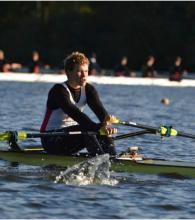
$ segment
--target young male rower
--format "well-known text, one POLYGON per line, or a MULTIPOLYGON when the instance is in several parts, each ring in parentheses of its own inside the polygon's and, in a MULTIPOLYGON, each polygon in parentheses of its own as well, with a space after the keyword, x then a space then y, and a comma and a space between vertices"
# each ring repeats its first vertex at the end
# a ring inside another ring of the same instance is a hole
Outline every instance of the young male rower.
POLYGON ((116 152, 111 136, 111 135, 117 133, 117 129, 112 127, 111 123, 114 117, 108 114, 101 101, 95 88, 91 84, 87 83, 89 60, 83 53, 78 52, 74 52, 65 59, 64 67, 68 80, 60 84, 55 84, 49 92, 46 107, 46 112, 40 130, 41 132, 56 131, 63 131, 67 132, 72 131, 82 131, 83 133, 87 131, 93 131, 94 134, 81 134, 65 136, 45 137, 41 139, 43 147, 48 153, 69 155, 77 153, 82 149, 86 148, 89 154, 93 156, 99 154, 108 153, 115 156, 116 152), (99 123, 96 123, 89 118, 83 111, 86 103, 95 114, 99 120, 99 123), (99 131, 106 133, 106 135, 100 135, 99 131))

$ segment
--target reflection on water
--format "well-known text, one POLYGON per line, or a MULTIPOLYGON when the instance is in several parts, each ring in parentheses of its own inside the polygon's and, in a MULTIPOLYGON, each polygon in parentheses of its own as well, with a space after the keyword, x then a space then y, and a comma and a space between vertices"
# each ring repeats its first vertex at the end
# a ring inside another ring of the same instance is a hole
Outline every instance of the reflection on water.
MULTIPOLYGON (((195 202, 194 193, 194 188, 195 180, 191 179, 182 179, 156 175, 147 175, 110 172, 111 177, 119 182, 115 185, 101 185, 95 184, 82 186, 59 184, 54 183, 56 176, 59 176, 61 169, 48 167, 43 168, 10 163, 0 160, 0 195, 2 199, 0 201, 0 210, 2 218, 115 218, 193 218, 195 214, 194 207, 195 202)), ((179 130, 191 133, 195 133, 195 113, 194 109, 195 103, 193 88, 176 88, 145 86, 137 86, 95 85, 101 95, 102 100, 109 112, 118 116, 123 120, 130 120, 147 125, 158 126, 163 124, 167 125, 171 125, 179 130), (161 101, 163 97, 168 97, 172 103, 168 106, 162 105, 161 101)), ((0 93, 1 100, 0 117, 1 121, 0 126, 0 131, 11 130, 29 130, 38 131, 44 112, 47 93, 53 84, 45 83, 35 83, 1 82, 0 93)), ((162 138, 158 136, 148 134, 118 141, 116 143, 118 152, 126 150, 126 148, 132 145, 140 146, 141 150, 140 153, 149 157, 155 157, 176 160, 195 161, 195 151, 194 140, 180 137, 162 138)), ((117 126, 120 134, 128 133, 137 130, 129 127, 117 126)), ((96 119, 93 113, 87 107, 86 111, 92 118, 96 119)), ((36 139, 31 141, 26 141, 25 144, 32 143, 36 144, 40 141, 36 139)), ((0 148, 7 148, 7 143, 1 143, 0 148)))

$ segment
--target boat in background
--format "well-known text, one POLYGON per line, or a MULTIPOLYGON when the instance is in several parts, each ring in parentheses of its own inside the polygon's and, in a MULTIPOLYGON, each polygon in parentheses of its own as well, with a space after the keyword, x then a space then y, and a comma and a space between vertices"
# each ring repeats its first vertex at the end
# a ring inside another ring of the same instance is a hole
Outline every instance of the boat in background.
MULTIPOLYGON (((127 77, 119 76, 121 77, 109 76, 88 76, 88 81, 92 83, 102 84, 129 85, 135 85, 154 86, 158 86, 179 87, 195 87, 195 79, 184 79, 180 82, 174 81, 170 81, 169 79, 165 78, 152 78, 132 77, 127 77)), ((66 80, 66 75, 60 74, 43 74, 23 73, 0 73, 0 81, 9 81, 30 82, 39 82, 52 83, 50 82, 56 83, 60 83, 66 80)))

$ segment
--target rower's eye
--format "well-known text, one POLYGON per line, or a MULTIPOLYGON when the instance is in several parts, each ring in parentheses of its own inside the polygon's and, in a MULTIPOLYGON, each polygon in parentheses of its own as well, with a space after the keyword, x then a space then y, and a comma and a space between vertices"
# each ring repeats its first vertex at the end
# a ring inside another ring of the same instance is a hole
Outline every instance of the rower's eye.
POLYGON ((85 75, 89 73, 88 72, 86 69, 85 71, 81 71, 81 75, 85 75))

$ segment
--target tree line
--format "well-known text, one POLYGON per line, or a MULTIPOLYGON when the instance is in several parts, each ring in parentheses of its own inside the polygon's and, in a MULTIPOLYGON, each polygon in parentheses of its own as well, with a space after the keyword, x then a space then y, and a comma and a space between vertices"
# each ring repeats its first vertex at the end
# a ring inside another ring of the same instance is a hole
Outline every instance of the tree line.
POLYGON ((89 55, 93 52, 96 52, 98 61, 103 68, 113 68, 123 55, 128 57, 131 69, 139 69, 149 55, 155 56, 157 60, 157 68, 163 70, 169 67, 173 63, 176 56, 182 56, 185 63, 191 70, 195 69, 195 24, 195 2, 188 1, 168 2, 164 1, 150 2, 135 2, 107 1, 103 2, 93 1, 73 1, 63 2, 47 1, 15 2, 0 2, 0 27, 1 31, 0 38, 0 49, 4 50, 8 58, 17 62, 27 63, 33 50, 38 50, 40 53, 44 62, 54 66, 59 66, 66 55, 75 50, 79 50, 89 55))

